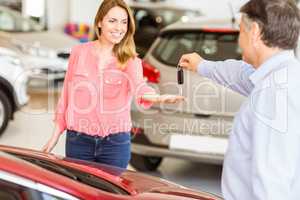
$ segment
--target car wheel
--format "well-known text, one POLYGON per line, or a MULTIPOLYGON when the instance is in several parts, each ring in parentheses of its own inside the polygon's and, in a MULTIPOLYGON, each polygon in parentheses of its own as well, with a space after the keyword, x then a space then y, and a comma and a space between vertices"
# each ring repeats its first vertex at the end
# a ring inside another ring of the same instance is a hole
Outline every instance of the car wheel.
POLYGON ((12 113, 12 107, 7 96, 4 92, 0 90, 0 136, 4 132, 8 124, 10 117, 12 113))
POLYGON ((154 171, 158 168, 162 161, 162 157, 146 156, 141 155, 133 153, 132 152, 130 163, 136 170, 141 171, 154 171))

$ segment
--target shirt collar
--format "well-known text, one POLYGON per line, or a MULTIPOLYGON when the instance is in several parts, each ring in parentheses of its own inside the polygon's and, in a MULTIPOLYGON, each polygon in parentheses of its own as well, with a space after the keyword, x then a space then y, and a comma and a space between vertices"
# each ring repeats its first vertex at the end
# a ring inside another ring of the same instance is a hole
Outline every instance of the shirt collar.
POLYGON ((249 77, 253 84, 255 85, 271 72, 280 67, 282 62, 291 58, 294 58, 294 51, 292 50, 285 50, 276 54, 270 58, 265 61, 258 69, 256 69, 254 73, 249 77))

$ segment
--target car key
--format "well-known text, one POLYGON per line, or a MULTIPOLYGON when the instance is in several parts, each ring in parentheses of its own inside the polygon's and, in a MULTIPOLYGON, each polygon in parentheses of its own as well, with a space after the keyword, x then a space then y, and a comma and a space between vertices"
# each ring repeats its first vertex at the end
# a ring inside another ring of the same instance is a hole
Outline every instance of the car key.
POLYGON ((179 95, 182 96, 183 96, 183 91, 184 75, 183 69, 179 64, 177 67, 177 82, 179 86, 179 95))

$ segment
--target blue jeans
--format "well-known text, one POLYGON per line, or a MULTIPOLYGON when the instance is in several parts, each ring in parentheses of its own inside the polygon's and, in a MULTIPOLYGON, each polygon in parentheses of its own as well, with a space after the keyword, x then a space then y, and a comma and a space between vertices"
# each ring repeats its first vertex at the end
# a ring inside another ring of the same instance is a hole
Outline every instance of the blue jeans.
POLYGON ((130 132, 125 132, 113 134, 105 137, 95 136, 91 136, 84 133, 76 132, 78 131, 67 130, 66 145, 66 157, 78 159, 95 162, 116 166, 122 168, 127 168, 131 156, 130 147, 130 132))

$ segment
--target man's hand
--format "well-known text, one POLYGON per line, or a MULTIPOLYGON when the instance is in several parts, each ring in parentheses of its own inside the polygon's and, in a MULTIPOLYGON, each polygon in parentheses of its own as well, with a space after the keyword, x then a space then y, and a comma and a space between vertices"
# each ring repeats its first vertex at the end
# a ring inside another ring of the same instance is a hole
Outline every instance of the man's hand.
POLYGON ((199 54, 195 53, 189 53, 191 54, 186 54, 182 55, 182 56, 179 62, 179 65, 184 68, 191 71, 197 72, 197 68, 200 63, 204 60, 199 54))

